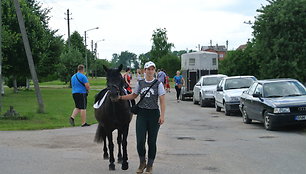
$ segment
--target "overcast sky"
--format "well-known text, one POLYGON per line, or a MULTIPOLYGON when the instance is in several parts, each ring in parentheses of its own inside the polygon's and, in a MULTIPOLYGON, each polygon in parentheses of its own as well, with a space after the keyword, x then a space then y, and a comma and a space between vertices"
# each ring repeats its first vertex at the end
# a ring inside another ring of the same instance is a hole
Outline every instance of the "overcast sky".
POLYGON ((68 34, 67 23, 65 14, 68 8, 70 11, 72 20, 70 22, 71 32, 78 31, 84 38, 84 31, 92 28, 99 27, 99 29, 87 32, 87 44, 89 50, 91 39, 95 42, 104 39, 104 41, 98 42, 98 50, 99 58, 110 60, 113 53, 121 54, 121 51, 127 51, 132 52, 138 55, 150 51, 152 44, 151 38, 153 31, 157 28, 167 28, 168 40, 176 46, 171 50, 182 50, 191 49, 196 50, 198 45, 204 46, 208 46, 211 39, 213 44, 225 45, 227 39, 229 42, 229 49, 236 49, 238 46, 247 42, 248 38, 252 38, 252 32, 251 25, 244 24, 244 21, 254 21, 254 17, 257 15, 256 10, 263 5, 267 4, 266 0, 40 0, 43 7, 52 8, 50 15, 51 19, 49 24, 52 29, 58 29, 58 35, 62 35, 66 41, 68 34))

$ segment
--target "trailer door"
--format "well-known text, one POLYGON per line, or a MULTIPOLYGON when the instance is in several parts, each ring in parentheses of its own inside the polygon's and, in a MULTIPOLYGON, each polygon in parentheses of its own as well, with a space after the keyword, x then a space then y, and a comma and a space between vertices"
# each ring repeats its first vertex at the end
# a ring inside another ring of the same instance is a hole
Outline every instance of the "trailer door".
POLYGON ((196 85, 197 79, 197 72, 196 71, 194 72, 189 72, 188 87, 189 90, 192 91, 194 87, 195 83, 196 85))

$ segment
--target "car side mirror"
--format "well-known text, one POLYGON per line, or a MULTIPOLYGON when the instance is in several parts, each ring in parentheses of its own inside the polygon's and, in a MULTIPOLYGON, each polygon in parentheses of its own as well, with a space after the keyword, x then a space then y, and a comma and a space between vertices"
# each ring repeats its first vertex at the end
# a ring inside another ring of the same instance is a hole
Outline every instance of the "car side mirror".
POLYGON ((201 86, 201 84, 199 83, 197 83, 196 86, 201 86))
POLYGON ((217 86, 217 91, 223 91, 223 88, 219 86, 217 86))
POLYGON ((259 93, 255 93, 254 92, 253 97, 259 98, 263 96, 259 93))

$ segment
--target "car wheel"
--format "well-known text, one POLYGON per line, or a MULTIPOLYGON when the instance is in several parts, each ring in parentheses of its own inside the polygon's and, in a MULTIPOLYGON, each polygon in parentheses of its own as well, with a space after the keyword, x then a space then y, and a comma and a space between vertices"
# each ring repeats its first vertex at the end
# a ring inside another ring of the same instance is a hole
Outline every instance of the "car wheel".
POLYGON ((181 98, 182 101, 185 101, 186 99, 184 95, 182 95, 181 98))
POLYGON ((250 120, 246 111, 245 107, 242 107, 242 113, 243 123, 248 124, 250 124, 252 122, 251 118, 250 120))
POLYGON ((230 116, 231 114, 231 112, 227 109, 228 107, 226 103, 224 103, 224 108, 225 114, 226 116, 230 116))
POLYGON ((198 101, 196 101, 194 95, 193 97, 193 104, 198 104, 198 101))
POLYGON ((206 106, 206 104, 204 100, 203 100, 201 96, 200 97, 200 106, 202 107, 206 106))
POLYGON ((221 111, 221 107, 218 106, 215 100, 215 107, 217 112, 220 112, 221 111))
POLYGON ((269 116, 267 111, 265 111, 264 114, 264 125, 266 130, 274 130, 274 127, 271 121, 270 116, 269 116))

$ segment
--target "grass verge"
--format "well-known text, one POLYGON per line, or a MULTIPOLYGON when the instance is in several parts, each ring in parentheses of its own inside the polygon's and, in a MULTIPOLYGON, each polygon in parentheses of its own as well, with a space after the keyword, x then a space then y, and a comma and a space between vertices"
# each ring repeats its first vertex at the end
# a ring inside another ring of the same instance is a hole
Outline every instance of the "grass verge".
MULTIPOLYGON (((9 111, 9 106, 13 106, 16 111, 22 116, 28 118, 25 120, 0 120, 0 131, 9 130, 28 130, 49 129, 65 127, 70 127, 68 119, 72 112, 74 108, 74 104, 71 92, 71 89, 59 81, 53 81, 51 82, 40 83, 41 91, 45 107, 45 114, 37 113, 38 106, 36 98, 34 89, 28 90, 20 90, 17 94, 13 93, 13 89, 5 88, 5 95, 3 98, 3 105, 1 115, 3 115, 8 109, 9 111)), ((87 122, 91 124, 96 123, 93 106, 94 98, 95 94, 99 92, 99 90, 91 90, 88 96, 87 115, 87 122)), ((99 78, 95 79, 89 78, 92 89, 100 89, 105 88, 106 83, 105 78, 99 78)), ((81 125, 80 115, 78 115, 75 121, 77 127, 81 125)))

